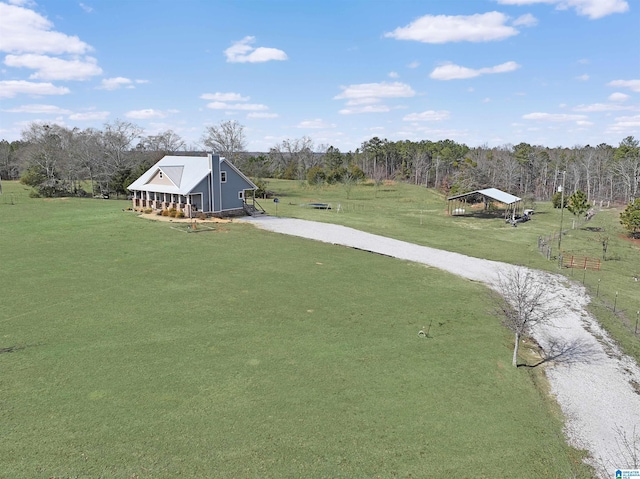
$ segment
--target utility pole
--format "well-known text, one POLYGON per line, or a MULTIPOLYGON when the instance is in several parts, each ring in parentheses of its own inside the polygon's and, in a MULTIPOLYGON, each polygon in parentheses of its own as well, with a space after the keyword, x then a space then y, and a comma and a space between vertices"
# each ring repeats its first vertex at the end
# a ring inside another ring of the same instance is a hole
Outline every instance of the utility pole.
POLYGON ((562 255, 561 245, 562 235, 563 220, 564 206, 564 195, 565 187, 566 169, 563 173, 562 187, 560 187, 561 195, 561 203, 560 207, 561 209, 560 230, 558 242, 558 254, 561 259, 562 255))

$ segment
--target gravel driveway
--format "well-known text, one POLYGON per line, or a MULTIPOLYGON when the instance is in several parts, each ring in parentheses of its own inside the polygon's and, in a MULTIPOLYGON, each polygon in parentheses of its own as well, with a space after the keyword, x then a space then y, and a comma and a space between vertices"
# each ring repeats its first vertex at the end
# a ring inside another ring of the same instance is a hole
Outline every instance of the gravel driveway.
MULTIPOLYGON (((640 368, 634 360, 624 355, 599 324, 585 309, 590 299, 582 286, 572 284, 563 276, 532 270, 553 286, 554 295, 548 298, 564 312, 552 323, 537 328, 532 334, 545 351, 561 348, 564 352, 559 360, 547 364, 546 373, 552 390, 565 416, 565 434, 570 445, 590 451, 590 462, 602 477, 612 477, 616 468, 633 468, 631 452, 625 448, 625 441, 636 441, 636 459, 640 459, 640 368)), ((438 268, 468 279, 485 283, 495 289, 499 273, 520 267, 426 247, 363 232, 343 226, 296 219, 263 216, 238 220, 266 230, 369 251, 438 268)))

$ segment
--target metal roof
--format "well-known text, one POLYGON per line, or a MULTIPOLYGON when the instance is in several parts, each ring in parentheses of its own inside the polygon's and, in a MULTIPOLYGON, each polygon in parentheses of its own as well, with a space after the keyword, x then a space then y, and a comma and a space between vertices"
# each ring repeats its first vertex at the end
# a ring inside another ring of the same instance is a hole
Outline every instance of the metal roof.
POLYGON ((509 205, 521 201, 521 198, 515 196, 495 188, 488 188, 486 189, 478 190, 454 196, 447 198, 450 200, 470 196, 475 194, 479 194, 490 198, 500 202, 509 205))
POLYGON ((130 185, 126 189, 140 191, 150 191, 154 192, 187 195, 209 174, 210 170, 208 157, 195 156, 165 156, 130 185), (150 184, 148 183, 160 169, 166 175, 174 185, 168 185, 150 184))

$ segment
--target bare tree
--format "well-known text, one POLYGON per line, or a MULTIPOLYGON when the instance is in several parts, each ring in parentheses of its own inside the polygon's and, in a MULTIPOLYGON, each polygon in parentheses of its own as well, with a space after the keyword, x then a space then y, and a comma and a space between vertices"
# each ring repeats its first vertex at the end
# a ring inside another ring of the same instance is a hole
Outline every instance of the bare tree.
POLYGON ((503 324, 515 334, 515 341, 512 362, 513 367, 517 366, 517 356, 521 337, 529 334, 534 326, 552 320, 558 311, 552 304, 550 287, 540 279, 530 270, 519 267, 514 267, 500 273, 498 281, 499 292, 502 296, 499 302, 499 309, 504 318, 503 324))
POLYGON ((244 133, 244 126, 234 120, 232 121, 224 121, 216 126, 210 126, 206 128, 205 133, 202 139, 203 144, 214 152, 234 162, 246 148, 246 141, 244 133))

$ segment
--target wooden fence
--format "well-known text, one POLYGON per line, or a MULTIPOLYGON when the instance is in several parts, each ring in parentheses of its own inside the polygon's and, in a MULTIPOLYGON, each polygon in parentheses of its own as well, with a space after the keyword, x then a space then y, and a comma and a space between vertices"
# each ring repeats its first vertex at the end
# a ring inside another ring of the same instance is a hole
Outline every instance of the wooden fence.
POLYGON ((562 258, 562 267, 573 268, 595 270, 600 270, 600 259, 583 256, 563 255, 562 258))

